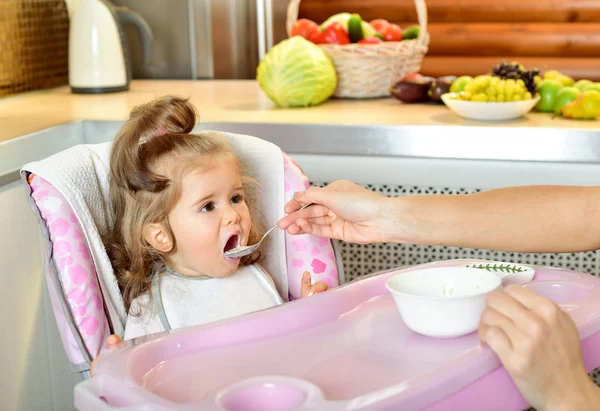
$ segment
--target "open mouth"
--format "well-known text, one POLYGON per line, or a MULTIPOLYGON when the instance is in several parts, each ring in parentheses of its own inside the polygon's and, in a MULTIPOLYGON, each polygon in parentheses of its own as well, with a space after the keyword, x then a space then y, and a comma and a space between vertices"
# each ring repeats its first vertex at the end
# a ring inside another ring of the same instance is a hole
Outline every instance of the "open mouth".
POLYGON ((235 234, 230 237, 229 238, 226 243, 223 251, 226 252, 231 250, 235 248, 239 245, 239 235, 235 234))

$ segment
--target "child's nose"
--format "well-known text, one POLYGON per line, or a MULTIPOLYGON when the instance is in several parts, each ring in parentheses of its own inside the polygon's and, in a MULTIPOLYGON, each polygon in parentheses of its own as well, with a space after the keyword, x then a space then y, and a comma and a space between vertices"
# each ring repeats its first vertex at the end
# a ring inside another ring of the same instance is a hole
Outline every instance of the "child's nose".
POLYGON ((229 205, 226 209, 225 211, 224 218, 224 223, 227 224, 234 224, 239 222, 241 218, 239 214, 235 209, 233 206, 229 205))

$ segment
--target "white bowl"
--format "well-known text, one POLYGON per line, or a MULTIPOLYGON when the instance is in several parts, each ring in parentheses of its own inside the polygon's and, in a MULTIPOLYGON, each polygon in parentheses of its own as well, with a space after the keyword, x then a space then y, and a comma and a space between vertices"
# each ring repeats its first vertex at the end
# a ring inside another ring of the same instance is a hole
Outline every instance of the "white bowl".
POLYGON ((446 93, 441 96, 444 103, 453 111, 460 116, 470 119, 477 120, 506 120, 515 119, 523 116, 533 109, 541 97, 538 95, 532 99, 513 102, 477 102, 458 100, 453 98, 457 93, 446 93))
POLYGON ((493 272, 476 268, 462 267, 435 267, 419 270, 411 271, 399 274, 386 281, 386 287, 391 293, 402 318, 407 327, 417 333, 431 337, 444 338, 456 337, 468 334, 478 329, 481 314, 485 307, 486 296, 491 292, 501 287, 501 278, 493 272))

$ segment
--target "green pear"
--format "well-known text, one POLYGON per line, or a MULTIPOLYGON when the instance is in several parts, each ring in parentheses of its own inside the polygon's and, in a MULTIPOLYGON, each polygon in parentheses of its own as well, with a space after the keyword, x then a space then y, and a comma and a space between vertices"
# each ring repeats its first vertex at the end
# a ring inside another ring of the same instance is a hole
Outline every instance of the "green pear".
POLYGON ((564 118, 579 119, 595 119, 600 116, 600 92, 593 90, 588 90, 583 92, 573 101, 563 106, 561 112, 564 118))
POLYGON ((581 93, 580 89, 573 87, 563 87, 559 92, 556 97, 554 104, 554 113, 558 115, 562 112, 561 111, 562 107, 576 99, 581 93))
POLYGON ((543 79, 554 79, 559 76, 563 75, 563 74, 556 70, 549 70, 543 73, 543 79))
POLYGON ((591 81, 586 79, 584 79, 577 81, 574 85, 574 87, 579 89, 582 91, 584 90, 584 86, 595 84, 591 81))
POLYGON ((592 90, 599 91, 600 91, 600 83, 590 83, 592 84, 587 84, 583 86, 582 86, 581 90, 584 91, 592 90))
POLYGON ((573 86, 575 83, 574 79, 568 76, 562 74, 558 76, 553 79, 561 83, 563 86, 568 87, 573 86))
POLYGON ((563 87, 561 83, 555 80, 549 79, 545 79, 540 82, 537 87, 537 90, 540 95, 540 99, 536 106, 536 110, 543 112, 552 112, 554 108, 554 103, 559 92, 563 87))

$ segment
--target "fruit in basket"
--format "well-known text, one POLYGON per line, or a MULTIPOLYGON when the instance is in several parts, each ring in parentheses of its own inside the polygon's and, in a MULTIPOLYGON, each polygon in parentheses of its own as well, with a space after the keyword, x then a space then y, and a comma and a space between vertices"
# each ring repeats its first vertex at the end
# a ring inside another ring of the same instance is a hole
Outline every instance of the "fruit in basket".
POLYGON ((390 24, 388 20, 382 19, 375 19, 370 22, 371 27, 379 33, 382 33, 382 30, 390 24))
POLYGON ((315 32, 320 31, 318 25, 314 22, 310 20, 306 19, 299 19, 293 24, 291 31, 291 36, 301 36, 310 41, 310 38, 315 32))
POLYGON ((341 45, 350 44, 350 38, 347 32, 344 28, 340 22, 334 22, 325 29, 324 34, 324 38, 326 43, 331 44, 337 44, 341 45))
POLYGON ((593 90, 587 90, 589 91, 584 91, 572 102, 563 106, 561 112, 563 117, 574 119, 595 119, 600 117, 600 92, 593 90))
POLYGON ((558 95, 558 94, 563 87, 562 84, 555 80, 551 79, 546 79, 541 81, 537 88, 540 95, 540 99, 536 106, 536 110, 543 112, 552 112, 554 108, 554 104, 558 95))
POLYGON ((364 38, 369 37, 380 37, 380 35, 376 30, 371 27, 369 23, 362 21, 361 25, 364 38))
POLYGON ((402 30, 398 25, 391 23, 388 26, 384 27, 381 33, 382 36, 385 41, 401 41, 403 37, 402 36, 402 30))
POLYGON ((433 82, 428 91, 428 95, 431 101, 439 103, 443 103, 441 96, 449 92, 452 84, 456 80, 456 76, 444 76, 438 78, 433 82))
POLYGON ((356 44, 379 44, 383 42, 383 40, 378 37, 367 37, 369 38, 365 38, 357 42, 359 43, 356 44))
POLYGON ((429 90, 435 79, 431 77, 422 76, 417 78, 413 78, 403 79, 394 84, 390 89, 392 96, 405 103, 409 103, 424 102, 428 101, 429 96, 428 95, 429 90))
POLYGON ((418 25, 414 25, 407 28, 402 31, 402 38, 406 40, 409 40, 418 38, 419 36, 420 29, 418 25))
POLYGON ((581 94, 581 90, 577 88, 573 87, 563 87, 558 93, 555 100, 554 105, 554 113, 558 115, 561 113, 562 107, 569 103, 573 101, 581 94))
POLYGON ((308 40, 315 44, 327 44, 327 41, 325 32, 318 30, 316 32, 312 33, 309 39, 308 40))
POLYGON ((300 19, 293 25, 290 33, 292 37, 295 36, 301 36, 316 44, 336 44, 340 45, 351 44, 360 44, 369 45, 382 43, 374 38, 378 38, 383 41, 400 41, 418 37, 419 33, 419 26, 412 26, 403 31, 399 26, 384 19, 376 19, 372 21, 373 25, 363 20, 359 14, 345 13, 336 14, 329 17, 321 24, 315 27, 316 23, 306 19, 300 19), (346 35, 343 34, 340 27, 345 31, 346 35))
MULTIPOLYGON (((323 31, 327 31, 325 30, 334 23, 339 23, 344 29, 348 34, 349 28, 349 23, 353 15, 349 13, 339 13, 330 17, 318 27, 323 31)), ((377 31, 372 28, 369 23, 361 20, 362 38, 372 37, 376 37, 378 35, 377 31)))
POLYGON ((257 80, 260 87, 274 103, 281 107, 306 107, 320 104, 329 98, 335 90, 337 85, 337 74, 333 64, 325 52, 319 47, 300 36, 294 36, 279 43, 269 50, 257 68, 257 80))
POLYGON ((592 81, 585 79, 583 79, 576 82, 573 87, 574 87, 582 91, 585 90, 586 86, 594 84, 592 81))
POLYGON ((319 27, 323 32, 331 23, 337 22, 341 24, 346 28, 347 28, 348 20, 350 19, 351 15, 350 13, 339 13, 331 16, 322 23, 319 27))
POLYGON ((362 24, 362 20, 361 16, 355 13, 351 15, 350 19, 348 21, 348 33, 351 43, 357 43, 363 39, 362 24))
POLYGON ((468 84, 474 79, 470 76, 461 76, 454 80, 450 88, 450 92, 457 93, 462 92, 467 84, 468 84))

